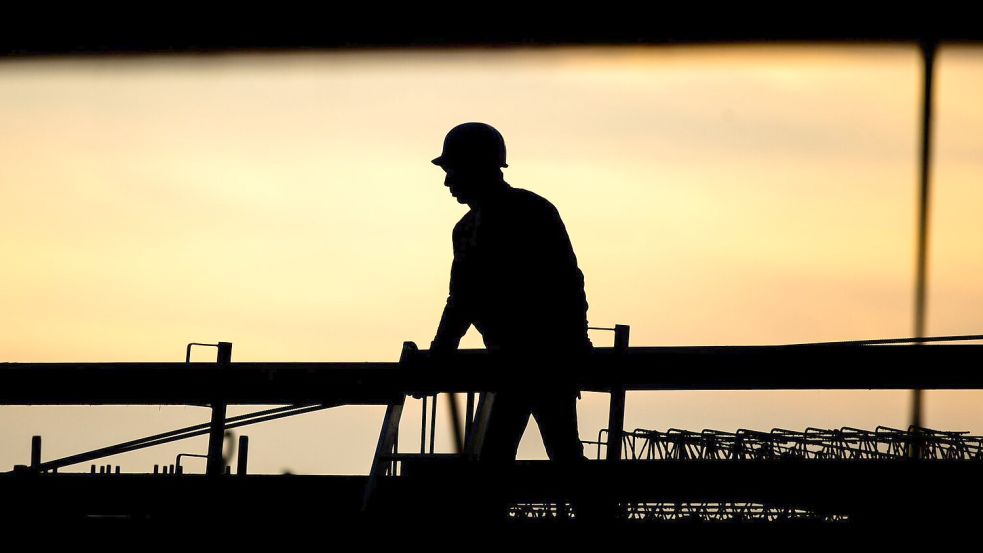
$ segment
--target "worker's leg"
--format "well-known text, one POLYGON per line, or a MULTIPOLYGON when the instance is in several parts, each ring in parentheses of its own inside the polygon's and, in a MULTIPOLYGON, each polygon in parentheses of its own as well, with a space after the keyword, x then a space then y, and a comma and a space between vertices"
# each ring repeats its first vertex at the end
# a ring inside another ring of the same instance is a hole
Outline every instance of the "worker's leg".
POLYGON ((577 420, 576 406, 577 396, 576 391, 547 391, 539 394, 532 402, 532 412, 538 424, 549 458, 554 461, 581 461, 585 460, 583 445, 580 441, 577 420))
POLYGON ((516 457, 518 446, 530 416, 530 408, 525 395, 512 391, 499 391, 495 395, 486 425, 485 434, 479 454, 479 464, 482 468, 482 475, 474 489, 476 502, 473 507, 477 519, 484 523, 497 524, 508 519, 509 492, 509 470, 516 457))
POLYGON ((559 467, 565 467, 561 472, 569 492, 565 499, 571 502, 577 518, 589 521, 597 519, 595 504, 586 493, 578 474, 586 464, 583 445, 580 441, 577 422, 576 405, 578 394, 576 390, 550 391, 542 393, 537 401, 533 402, 533 414, 538 423, 549 458, 559 467))
POLYGON ((527 397, 522 393, 508 390, 496 393, 488 420, 479 459, 484 462, 495 463, 507 463, 515 460, 519 443, 530 416, 530 408, 527 397))

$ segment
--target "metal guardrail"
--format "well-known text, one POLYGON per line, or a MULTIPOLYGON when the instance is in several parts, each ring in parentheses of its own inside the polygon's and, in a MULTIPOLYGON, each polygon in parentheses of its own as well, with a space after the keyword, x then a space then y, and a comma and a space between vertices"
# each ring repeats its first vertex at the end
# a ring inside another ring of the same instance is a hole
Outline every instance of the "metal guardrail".
POLYGON ((506 387, 536 385, 539 372, 528 370, 531 363, 564 362, 566 376, 582 390, 611 393, 607 446, 607 459, 622 459, 621 447, 634 454, 636 440, 655 440, 654 434, 622 433, 626 391, 650 390, 823 389, 983 389, 983 372, 965 369, 983 364, 983 345, 945 345, 912 347, 909 343, 982 339, 980 335, 772 346, 628 347, 628 325, 615 325, 615 348, 595 348, 591 353, 573 357, 563 352, 540 351, 529 360, 486 350, 464 350, 436 357, 408 342, 398 363, 232 363, 230 343, 206 344, 219 348, 216 363, 190 363, 190 346, 186 363, 0 363, 0 404, 41 405, 66 404, 166 404, 209 405, 213 409, 211 422, 42 463, 39 438, 32 445, 31 469, 43 472, 132 450, 209 433, 208 474, 221 475, 226 471, 220 453, 225 429, 336 406, 355 404, 389 405, 409 394, 492 391, 506 387), (226 419, 225 410, 228 404, 292 404, 288 406, 226 419))
MULTIPOLYGON (((426 349, 417 352, 402 366, 395 362, 316 362, 142 363, 0 363, 0 405, 84 405, 107 404, 130 405, 202 405, 220 399, 228 404, 386 404, 394 396, 414 393, 481 392, 530 381, 530 374, 520 366, 504 366, 502 357, 486 350, 462 350, 435 360, 426 349)), ((866 345, 862 343, 835 345, 632 347, 621 353, 614 348, 595 348, 592 354, 567 361, 567 376, 585 391, 609 392, 613 386, 622 385, 627 390, 868 389, 983 389, 983 365, 983 345, 866 345)), ((540 358, 550 360, 549 351, 540 358)))

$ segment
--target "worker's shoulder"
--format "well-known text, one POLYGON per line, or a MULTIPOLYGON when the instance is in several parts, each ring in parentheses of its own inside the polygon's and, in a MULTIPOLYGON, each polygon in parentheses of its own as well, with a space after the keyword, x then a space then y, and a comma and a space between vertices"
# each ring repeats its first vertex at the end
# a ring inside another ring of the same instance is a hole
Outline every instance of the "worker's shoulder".
POLYGON ((453 229, 453 235, 456 236, 465 231, 469 227, 474 224, 474 220, 475 216, 474 210, 470 210, 465 213, 455 225, 453 229))
POLYGON ((539 229, 553 229, 558 230, 565 227, 557 209, 554 204, 539 194, 525 189, 513 187, 511 192, 512 196, 512 206, 511 211, 516 221, 522 221, 520 224, 539 229))
POLYGON ((526 189, 515 187, 511 187, 510 193, 513 202, 519 206, 533 213, 539 214, 546 213, 551 215, 558 216, 558 212, 555 206, 548 200, 542 196, 536 193, 526 189))

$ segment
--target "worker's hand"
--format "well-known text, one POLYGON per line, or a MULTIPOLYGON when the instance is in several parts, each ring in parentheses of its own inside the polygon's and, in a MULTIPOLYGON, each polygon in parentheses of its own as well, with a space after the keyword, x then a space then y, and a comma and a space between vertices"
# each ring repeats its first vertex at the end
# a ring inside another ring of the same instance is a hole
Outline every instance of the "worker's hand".
MULTIPOLYGON (((456 348, 439 342, 435 340, 431 342, 429 352, 429 359, 438 363, 439 364, 453 354, 456 348)), ((428 395, 434 395, 422 392, 416 392, 411 394, 414 399, 421 399, 428 395)))
MULTIPOLYGON (((440 360, 454 350, 441 344, 435 340, 430 343, 429 356, 430 360, 440 360)), ((424 392, 413 392, 409 395, 415 399, 421 399, 432 394, 424 392)))
POLYGON ((436 361, 443 361, 453 354, 456 349, 455 347, 448 346, 435 341, 431 343, 429 351, 430 359, 436 361))

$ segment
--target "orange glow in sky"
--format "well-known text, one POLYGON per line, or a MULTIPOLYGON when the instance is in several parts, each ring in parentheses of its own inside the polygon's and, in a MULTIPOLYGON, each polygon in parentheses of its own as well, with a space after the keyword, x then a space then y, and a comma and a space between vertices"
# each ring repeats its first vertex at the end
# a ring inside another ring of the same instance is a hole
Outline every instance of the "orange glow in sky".
MULTIPOLYGON (((403 340, 430 344, 447 294, 453 225, 467 209, 446 193, 441 169, 432 165, 447 130, 463 121, 488 121, 504 134, 508 149, 507 182, 546 197, 559 208, 585 276, 590 325, 630 324, 634 345, 757 344, 909 336, 912 328, 921 64, 914 47, 730 47, 330 53, 0 61, 0 307, 0 361, 180 361, 188 341, 231 341, 237 361, 396 360, 403 340)), ((983 103, 983 51, 943 49, 939 57, 928 334, 983 333, 983 187, 983 103)), ((664 392, 629 395, 626 427, 701 429, 906 426, 907 392, 816 392, 664 392)), ((208 419, 202 408, 0 407, 0 470, 27 461, 31 434, 45 435, 45 459, 208 419)), ((367 472, 383 409, 349 407, 251 428, 251 469, 260 472, 367 472)), ((925 425, 983 433, 978 392, 928 392, 925 425)), ((120 456, 123 470, 143 471, 184 451, 205 451, 202 440, 120 456)), ((587 393, 579 405, 583 439, 593 439, 606 418, 606 397, 587 393)), ((545 456, 532 423, 520 449, 520 457, 545 456)), ((404 425, 419 424, 419 406, 412 401, 404 425)), ((461 347, 482 347, 472 328, 461 347)), ((608 346, 611 337, 598 332, 593 343, 608 346)))

